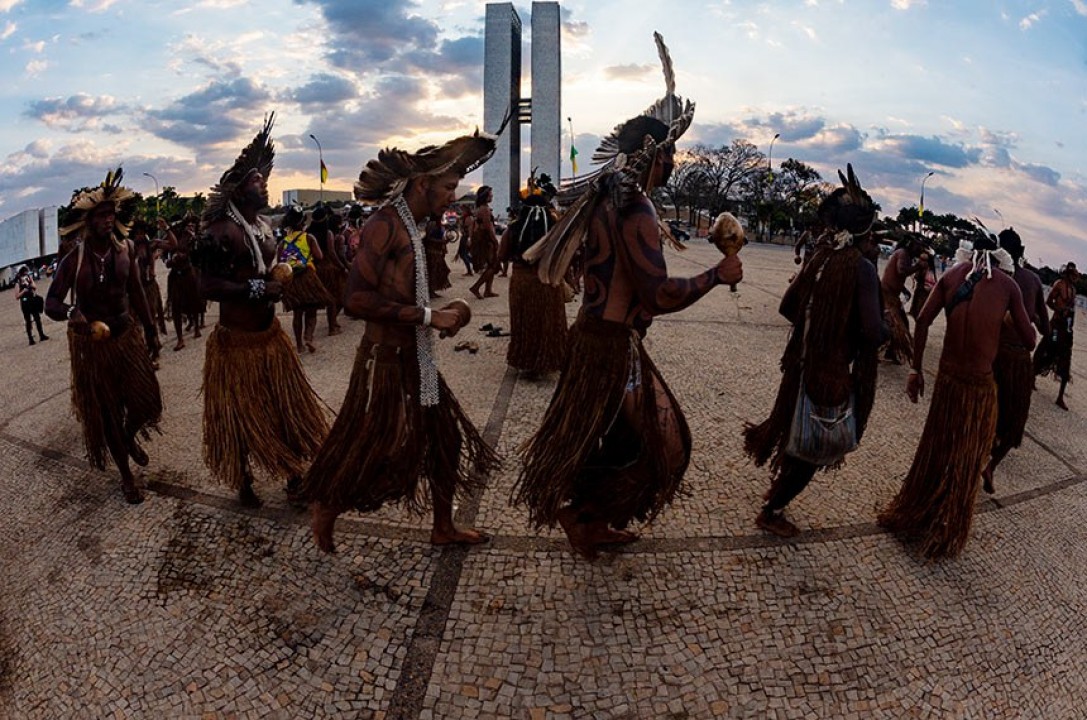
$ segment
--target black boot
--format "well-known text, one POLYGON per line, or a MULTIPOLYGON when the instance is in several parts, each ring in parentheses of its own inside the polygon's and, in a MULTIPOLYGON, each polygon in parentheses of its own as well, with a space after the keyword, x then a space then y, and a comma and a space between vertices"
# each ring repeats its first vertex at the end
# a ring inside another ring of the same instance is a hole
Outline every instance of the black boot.
POLYGON ((32 346, 36 344, 34 339, 32 336, 28 336, 29 341, 29 345, 31 345, 32 346))

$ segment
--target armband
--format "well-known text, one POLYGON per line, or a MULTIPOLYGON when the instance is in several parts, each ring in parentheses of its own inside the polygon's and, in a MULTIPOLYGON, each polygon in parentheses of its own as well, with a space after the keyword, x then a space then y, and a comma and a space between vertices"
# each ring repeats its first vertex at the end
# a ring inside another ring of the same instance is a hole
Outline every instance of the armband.
POLYGON ((423 326, 428 328, 431 324, 432 314, 432 309, 429 307, 423 307, 423 326))
POLYGON ((259 300, 264 297, 266 289, 266 282, 262 279, 250 279, 248 282, 249 291, 248 296, 250 300, 259 300))
POLYGON ((70 320, 72 316, 77 309, 75 304, 69 306, 66 315, 66 319, 70 320))

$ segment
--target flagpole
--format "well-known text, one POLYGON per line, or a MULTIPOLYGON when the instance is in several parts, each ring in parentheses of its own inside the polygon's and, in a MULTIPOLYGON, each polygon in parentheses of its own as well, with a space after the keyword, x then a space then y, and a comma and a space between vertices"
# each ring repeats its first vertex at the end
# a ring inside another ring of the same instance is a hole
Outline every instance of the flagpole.
POLYGON ((321 145, 313 133, 308 136, 315 141, 319 151, 319 164, 320 162, 319 171, 320 187, 319 194, 320 202, 323 202, 324 174, 323 151, 321 145))
POLYGON ((574 143, 575 136, 572 121, 572 117, 568 117, 571 140, 571 149, 570 158, 572 169, 572 177, 576 179, 577 173, 577 165, 576 158, 577 152, 574 143))

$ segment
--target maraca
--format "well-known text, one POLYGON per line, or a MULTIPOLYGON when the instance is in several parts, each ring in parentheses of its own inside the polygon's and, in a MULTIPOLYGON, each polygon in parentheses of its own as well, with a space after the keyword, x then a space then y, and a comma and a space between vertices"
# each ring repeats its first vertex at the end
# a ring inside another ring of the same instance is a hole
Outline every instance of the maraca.
POLYGON ((111 333, 108 325, 101 321, 92 321, 89 325, 91 339, 94 341, 101 341, 109 338, 111 333))
MULTIPOLYGON (((744 229, 736 217, 730 213, 724 212, 717 216, 709 231, 710 240, 727 258, 739 253, 744 244, 744 229)), ((729 287, 732 292, 736 292, 736 284, 729 287)))
MULTIPOLYGON (((444 311, 451 310, 458 314, 459 322, 459 326, 458 330, 468 325, 472 316, 470 307, 466 301, 457 297, 439 309, 444 311)), ((439 337, 445 337, 445 331, 441 332, 439 337)))
POLYGON ((281 285, 286 284, 293 278, 293 268, 289 264, 280 262, 273 266, 269 272, 269 278, 274 281, 279 282, 281 285))

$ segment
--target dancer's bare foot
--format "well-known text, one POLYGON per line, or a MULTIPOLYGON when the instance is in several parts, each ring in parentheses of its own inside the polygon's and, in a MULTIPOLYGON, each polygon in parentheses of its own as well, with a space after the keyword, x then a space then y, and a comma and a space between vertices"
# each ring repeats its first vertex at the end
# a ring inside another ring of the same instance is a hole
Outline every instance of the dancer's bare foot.
POLYGON ((329 336, 334 336, 342 333, 343 329, 340 325, 336 325, 329 328, 329 336))
POLYGON ((798 535, 800 531, 794 524, 787 520, 780 513, 776 514, 764 509, 756 518, 756 525, 762 529, 784 538, 791 538, 798 535))
POLYGON ((238 495, 239 503, 244 507, 257 509, 261 507, 263 503, 253 489, 251 481, 246 481, 239 490, 238 495))
POLYGON ((993 477, 993 470, 991 464, 982 470, 983 484, 983 490, 988 494, 994 494, 993 477))
POLYGON ((587 534, 588 526, 584 523, 578 521, 576 511, 568 507, 559 511, 557 519, 566 534, 572 549, 584 558, 591 561, 598 557, 596 549, 590 541, 587 534))
POLYGON ((132 483, 128 483, 122 482, 122 492, 127 503, 134 505, 141 504, 144 500, 144 494, 132 483))
POLYGON ((1064 410, 1068 411, 1069 409, 1062 398, 1058 398, 1055 403, 1058 407, 1064 410))
POLYGON ((498 294, 490 291, 486 291, 484 295, 484 298, 496 297, 500 296, 498 294))
POLYGON ((199 338, 201 337, 200 326, 195 329, 193 336, 194 339, 199 338))
POLYGON ((179 338, 177 342, 173 348, 173 351, 178 351, 184 348, 185 344, 184 340, 179 338))
POLYGON ((591 540, 594 545, 627 544, 637 541, 640 536, 636 533, 630 531, 613 529, 603 525, 598 528, 593 528, 591 540))
POLYGON ((314 344, 310 342, 306 342, 306 347, 310 353, 316 353, 317 349, 315 345, 314 344))
POLYGON ((324 552, 332 554, 336 552, 333 536, 334 526, 337 514, 319 503, 312 504, 311 521, 311 528, 316 545, 324 552))
POLYGON ((431 535, 431 543, 438 546, 454 544, 473 545, 485 543, 490 540, 490 536, 471 528, 462 530, 454 527, 447 530, 441 530, 434 528, 431 535))
POLYGON ((476 287, 473 287, 469 288, 470 292, 478 299, 482 300, 483 298, 479 291, 476 287))

